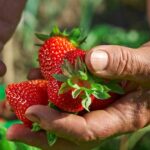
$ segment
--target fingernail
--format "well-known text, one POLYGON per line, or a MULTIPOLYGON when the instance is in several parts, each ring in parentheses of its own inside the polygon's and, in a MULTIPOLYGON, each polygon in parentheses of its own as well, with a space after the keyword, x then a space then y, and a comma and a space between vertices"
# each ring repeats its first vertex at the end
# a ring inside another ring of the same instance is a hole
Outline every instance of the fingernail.
POLYGON ((95 72, 104 70, 106 68, 108 64, 108 54, 105 52, 101 50, 96 50, 92 52, 91 55, 91 62, 92 68, 93 68, 95 72))
POLYGON ((40 123, 40 119, 35 115, 33 114, 25 114, 25 115, 27 118, 28 119, 33 122, 40 123))

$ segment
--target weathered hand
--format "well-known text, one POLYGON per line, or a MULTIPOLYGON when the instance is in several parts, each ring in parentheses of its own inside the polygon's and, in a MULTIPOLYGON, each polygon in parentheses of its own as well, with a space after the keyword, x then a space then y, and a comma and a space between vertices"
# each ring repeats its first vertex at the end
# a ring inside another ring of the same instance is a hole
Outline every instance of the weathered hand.
POLYGON ((94 147, 100 143, 105 139, 115 135, 122 134, 128 132, 132 132, 144 127, 150 123, 150 91, 141 91, 130 94, 119 100, 111 106, 104 110, 95 111, 88 113, 83 116, 79 116, 71 114, 63 113, 58 112, 46 106, 41 106, 39 105, 30 107, 26 113, 27 117, 32 121, 37 122, 41 125, 42 128, 46 130, 55 132, 60 138, 55 144, 54 146, 50 147, 48 146, 46 138, 44 132, 36 133, 31 132, 30 130, 22 125, 16 125, 11 127, 8 131, 7 135, 8 139, 20 141, 32 145, 37 146, 45 150, 59 150, 60 148, 65 150, 69 149, 76 150, 85 149, 89 150, 94 147))
MULTIPOLYGON (((83 116, 78 116, 73 114, 63 113, 56 111, 52 109, 47 106, 41 106, 39 105, 30 107, 26 112, 27 118, 34 122, 38 122, 43 129, 50 132, 54 132, 60 138, 57 142, 53 147, 48 147, 44 133, 33 133, 28 129, 21 125, 17 125, 18 131, 16 134, 15 130, 16 126, 12 126, 8 131, 7 138, 13 140, 18 140, 24 142, 28 144, 37 146, 42 148, 46 150, 56 150, 60 148, 65 150, 69 147, 68 149, 80 150, 81 149, 90 149, 109 137, 128 132, 132 132, 144 127, 150 123, 150 90, 142 88, 138 90, 125 96, 118 100, 109 107, 103 110, 99 110, 84 114, 83 116)), ((109 78, 114 78, 127 79, 139 83, 143 85, 146 84, 148 88, 150 80, 149 76, 150 72, 150 52, 148 46, 143 47, 134 51, 130 49, 125 47, 113 46, 102 46, 93 49, 88 53, 86 58, 86 62, 90 71, 96 75, 109 78), (99 53, 94 54, 95 51, 99 53), (104 54, 103 57, 99 55, 104 54), (105 63, 105 57, 107 61, 105 63), (102 53, 99 52, 102 50, 102 53)))

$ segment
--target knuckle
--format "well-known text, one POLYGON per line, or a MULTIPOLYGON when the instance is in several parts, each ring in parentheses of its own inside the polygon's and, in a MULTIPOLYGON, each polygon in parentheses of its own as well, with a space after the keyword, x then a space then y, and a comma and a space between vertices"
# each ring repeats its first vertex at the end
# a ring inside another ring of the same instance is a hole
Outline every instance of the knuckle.
POLYGON ((135 54, 134 56, 133 50, 132 50, 129 48, 124 47, 120 46, 115 46, 113 51, 113 55, 110 55, 110 61, 109 66, 111 70, 114 74, 114 75, 125 76, 132 75, 136 73, 137 71, 137 64, 138 66, 136 59, 135 54))

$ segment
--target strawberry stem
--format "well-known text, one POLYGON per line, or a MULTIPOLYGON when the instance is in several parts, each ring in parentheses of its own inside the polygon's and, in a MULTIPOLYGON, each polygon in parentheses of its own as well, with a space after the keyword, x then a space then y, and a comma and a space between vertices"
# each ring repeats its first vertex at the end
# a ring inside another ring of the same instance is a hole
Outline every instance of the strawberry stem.
POLYGON ((41 40, 44 41, 45 41, 54 36, 58 36, 65 37, 69 40, 70 40, 71 43, 76 47, 80 46, 81 44, 85 42, 86 37, 85 36, 83 37, 81 33, 81 30, 79 28, 75 28, 69 32, 68 32, 65 30, 61 32, 59 28, 57 27, 59 26, 54 26, 51 32, 49 33, 51 34, 45 34, 35 33, 36 37, 41 40))

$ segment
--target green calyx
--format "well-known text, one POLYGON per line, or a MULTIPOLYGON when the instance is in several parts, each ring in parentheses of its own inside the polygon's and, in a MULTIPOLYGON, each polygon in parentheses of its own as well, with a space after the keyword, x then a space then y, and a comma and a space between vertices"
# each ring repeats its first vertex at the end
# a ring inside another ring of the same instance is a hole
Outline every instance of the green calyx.
MULTIPOLYGON (((57 137, 56 134, 55 134, 51 132, 47 131, 46 134, 47 135, 47 139, 49 146, 53 146, 56 142, 57 141, 57 137)), ((34 123, 33 122, 31 131, 33 132, 37 132, 41 130, 41 128, 39 124, 38 123, 34 123)))
MULTIPOLYGON (((48 40, 50 37, 57 36, 66 37, 69 41, 70 39, 70 41, 74 46, 78 47, 80 45, 84 42, 85 42, 86 38, 86 36, 82 36, 81 31, 79 28, 75 28, 69 32, 68 33, 65 29, 62 33, 57 26, 54 26, 51 32, 51 33, 46 35, 46 34, 35 33, 36 37, 41 40, 44 41, 48 40)), ((43 44, 34 44, 37 46, 41 46, 43 44)))
POLYGON ((93 96, 100 100, 105 100, 111 97, 109 93, 111 92, 119 94, 124 94, 124 92, 120 85, 113 81, 105 82, 105 81, 92 75, 91 75, 82 59, 80 59, 79 57, 75 60, 75 64, 74 65, 70 64, 70 62, 66 60, 64 60, 64 62, 62 66, 62 74, 54 74, 53 77, 57 80, 61 82, 63 82, 59 90, 59 94, 63 94, 71 90, 72 92, 72 98, 75 99, 79 97, 82 98, 82 106, 83 106, 85 110, 89 111, 89 106, 90 106, 92 102, 92 98, 91 97, 93 96))

